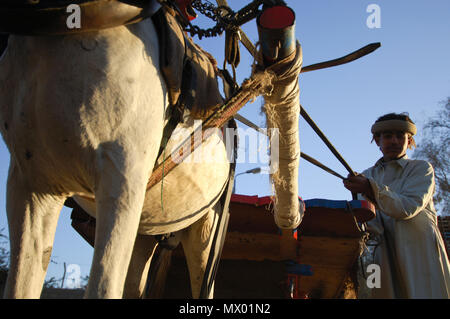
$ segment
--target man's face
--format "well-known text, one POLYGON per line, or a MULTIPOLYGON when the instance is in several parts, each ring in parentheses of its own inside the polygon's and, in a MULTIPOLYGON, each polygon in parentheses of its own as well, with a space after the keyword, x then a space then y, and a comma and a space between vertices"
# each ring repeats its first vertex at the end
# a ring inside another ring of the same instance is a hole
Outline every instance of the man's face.
POLYGON ((381 133, 379 137, 375 137, 376 142, 383 154, 384 160, 392 160, 397 159, 405 155, 410 142, 409 134, 405 132, 395 131, 389 131, 381 133))

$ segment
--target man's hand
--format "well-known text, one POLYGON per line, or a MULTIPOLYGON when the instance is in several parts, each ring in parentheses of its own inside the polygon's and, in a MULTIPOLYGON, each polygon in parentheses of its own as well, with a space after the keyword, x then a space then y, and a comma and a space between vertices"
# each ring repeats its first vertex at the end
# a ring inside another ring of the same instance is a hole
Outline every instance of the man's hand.
POLYGON ((352 192, 353 193, 360 193, 366 195, 370 200, 374 201, 374 196, 372 188, 368 179, 362 175, 358 175, 354 176, 350 175, 346 178, 348 179, 343 180, 344 186, 346 188, 352 192))

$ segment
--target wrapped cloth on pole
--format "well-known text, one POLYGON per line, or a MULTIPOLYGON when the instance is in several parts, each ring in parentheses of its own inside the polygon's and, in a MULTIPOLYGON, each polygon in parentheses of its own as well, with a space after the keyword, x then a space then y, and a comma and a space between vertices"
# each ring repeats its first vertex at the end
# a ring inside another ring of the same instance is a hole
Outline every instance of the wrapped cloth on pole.
POLYGON ((275 78, 272 82, 272 93, 263 95, 265 102, 264 106, 267 117, 267 128, 279 129, 279 139, 278 150, 273 149, 271 144, 271 152, 278 151, 278 166, 271 175, 275 193, 274 209, 275 213, 275 222, 280 229, 295 229, 300 224, 302 215, 299 211, 298 194, 298 171, 300 156, 299 131, 299 116, 300 110, 298 77, 301 71, 302 61, 302 50, 300 45, 295 39, 294 31, 295 27, 295 15, 290 8, 283 6, 277 6, 266 9, 258 18, 258 24, 261 46, 261 53, 265 62, 266 70, 275 73, 275 78))

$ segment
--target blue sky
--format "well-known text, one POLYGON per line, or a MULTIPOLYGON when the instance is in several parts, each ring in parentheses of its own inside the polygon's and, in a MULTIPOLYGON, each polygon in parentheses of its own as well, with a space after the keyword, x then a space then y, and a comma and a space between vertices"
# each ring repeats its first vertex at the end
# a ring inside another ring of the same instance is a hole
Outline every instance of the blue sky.
MULTIPOLYGON (((296 36, 302 45, 304 66, 340 57, 373 42, 381 42, 382 46, 375 52, 354 62, 342 66, 305 73, 300 76, 301 104, 354 170, 359 172, 372 165, 381 155, 375 143, 371 143, 370 127, 378 116, 391 112, 408 112, 417 125, 419 132, 415 140, 420 146, 421 129, 427 118, 434 115, 443 100, 450 96, 450 0, 417 1, 393 0, 366 1, 356 0, 322 0, 310 1, 288 0, 287 4, 296 12, 296 36), (365 22, 371 14, 365 10, 371 4, 377 4, 381 11, 381 28, 369 28, 365 22)), ((62 277, 63 263, 79 265, 83 275, 88 274, 93 250, 70 226, 70 211, 63 208, 59 222, 48 277, 62 277)), ((351 194, 343 186, 340 180, 302 160, 300 164, 299 195, 306 199, 318 198, 333 199, 351 199, 351 194)), ((302 150, 345 176, 347 172, 304 121, 300 118, 300 145, 302 150)), ((267 174, 248 174, 237 177, 236 193, 264 196, 272 194, 267 174)), ((9 163, 9 154, 2 140, 0 144, 0 228, 7 228, 5 205, 6 180, 9 163)), ((224 36, 217 38, 197 41, 202 47, 213 54, 221 67, 223 60, 224 36)), ((264 128, 265 118, 260 114, 261 100, 257 101, 244 107, 239 113, 264 128)), ((250 75, 251 56, 241 47, 242 61, 237 71, 239 84, 250 75)), ((256 24, 252 21, 242 27, 253 42, 257 41, 256 24)), ((259 165, 246 163, 237 165, 237 173, 259 165)), ((249 2, 229 0, 231 7, 236 10, 249 2)), ((241 127, 246 128, 243 124, 237 123, 241 127)))

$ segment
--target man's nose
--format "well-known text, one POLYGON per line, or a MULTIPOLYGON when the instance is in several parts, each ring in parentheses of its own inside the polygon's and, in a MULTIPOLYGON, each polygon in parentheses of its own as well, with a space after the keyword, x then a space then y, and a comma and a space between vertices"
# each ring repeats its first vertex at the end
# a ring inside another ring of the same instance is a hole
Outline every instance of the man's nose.
POLYGON ((391 142, 393 144, 397 144, 399 143, 399 139, 396 135, 392 135, 391 142))

